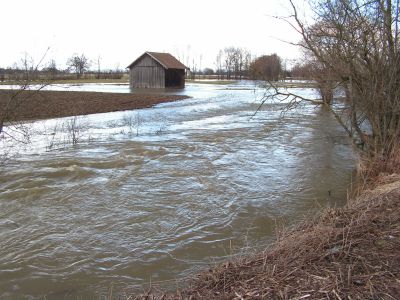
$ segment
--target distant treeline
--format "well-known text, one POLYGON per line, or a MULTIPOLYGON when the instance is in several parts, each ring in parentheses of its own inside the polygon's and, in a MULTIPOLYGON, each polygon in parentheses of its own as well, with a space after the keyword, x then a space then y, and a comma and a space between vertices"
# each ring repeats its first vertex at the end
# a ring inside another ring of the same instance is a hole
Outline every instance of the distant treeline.
POLYGON ((100 57, 94 62, 84 55, 73 54, 67 61, 67 69, 58 68, 56 61, 52 60, 46 64, 35 64, 32 59, 27 55, 22 59, 20 63, 8 68, 0 68, 0 82, 9 81, 26 81, 49 80, 62 80, 85 79, 121 79, 128 71, 117 68, 113 70, 110 69, 106 70, 102 70, 100 64, 101 60, 100 57), (91 68, 94 64, 95 68, 91 68))
POLYGON ((216 69, 206 68, 203 70, 197 70, 196 64, 194 63, 190 70, 189 77, 193 79, 202 75, 202 77, 225 80, 236 79, 242 79, 265 80, 276 81, 284 78, 290 75, 289 72, 284 69, 281 58, 277 54, 265 55, 255 57, 246 49, 235 47, 228 47, 220 50, 216 58, 215 65, 216 69))
MULTIPOLYGON (((277 54, 265 55, 255 57, 246 49, 235 47, 227 47, 219 51, 215 63, 215 68, 208 68, 202 69, 198 68, 195 59, 187 74, 187 78, 192 79, 200 79, 239 80, 243 79, 277 81, 288 77, 305 78, 312 78, 309 66, 303 65, 297 65, 288 71, 283 65, 282 60, 277 54)), ((83 54, 79 55, 75 54, 68 59, 66 69, 59 68, 53 59, 45 66, 41 68, 31 63, 26 59, 19 65, 7 68, 0 68, 0 82, 10 81, 62 80, 87 79, 121 79, 128 71, 117 68, 114 70, 101 70, 100 65, 100 57, 96 61, 90 60, 83 54)))
MULTIPOLYGON (((77 78, 77 75, 67 70, 50 70, 46 69, 38 70, 33 69, 27 70, 16 68, 0 68, 0 82, 9 81, 26 81, 49 80, 72 80, 77 78)), ((118 70, 109 70, 105 71, 87 71, 78 78, 85 79, 121 79, 128 71, 118 70)))

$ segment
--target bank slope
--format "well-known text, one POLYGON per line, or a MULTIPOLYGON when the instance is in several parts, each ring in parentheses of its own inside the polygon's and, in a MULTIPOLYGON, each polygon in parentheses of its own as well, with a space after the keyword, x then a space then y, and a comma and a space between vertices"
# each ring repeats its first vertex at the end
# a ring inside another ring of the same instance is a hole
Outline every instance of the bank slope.
MULTIPOLYGON (((385 178, 375 189, 366 191, 343 208, 329 209, 313 220, 308 220, 291 231, 279 234, 276 242, 269 248, 255 256, 228 262, 205 273, 199 275, 191 284, 189 288, 174 295, 157 295, 157 298, 212 299, 399 299, 400 295, 400 176, 392 175, 385 178)), ((153 297, 151 293, 137 298, 153 297)))

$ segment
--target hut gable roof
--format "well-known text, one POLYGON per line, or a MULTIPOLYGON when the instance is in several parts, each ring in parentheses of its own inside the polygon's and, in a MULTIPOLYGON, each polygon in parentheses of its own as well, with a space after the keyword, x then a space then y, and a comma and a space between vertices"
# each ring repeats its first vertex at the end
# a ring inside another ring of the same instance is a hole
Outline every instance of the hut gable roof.
POLYGON ((135 64, 143 58, 143 56, 148 55, 158 62, 160 64, 166 69, 186 69, 188 68, 175 58, 175 57, 168 53, 150 52, 146 52, 138 58, 128 66, 128 68, 132 68, 135 64))

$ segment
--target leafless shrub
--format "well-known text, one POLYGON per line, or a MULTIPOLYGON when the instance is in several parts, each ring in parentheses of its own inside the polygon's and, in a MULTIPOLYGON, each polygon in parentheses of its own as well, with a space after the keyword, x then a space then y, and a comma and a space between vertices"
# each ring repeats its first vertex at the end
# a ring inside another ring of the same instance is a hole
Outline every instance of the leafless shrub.
POLYGON ((167 123, 168 121, 166 116, 161 114, 160 114, 157 116, 158 120, 158 124, 157 126, 158 128, 155 133, 157 134, 155 135, 161 135, 166 131, 167 127, 167 123))
POLYGON ((317 101, 313 99, 306 99, 291 92, 271 85, 271 91, 265 98, 273 97, 277 95, 286 100, 289 99, 288 110, 304 101, 308 101, 327 107, 359 147, 360 154, 372 161, 376 160, 381 161, 387 159, 398 146, 400 135, 400 70, 400 55, 398 39, 398 5, 394 5, 391 0, 374 0, 370 1, 356 0, 343 0, 331 1, 325 0, 309 1, 314 20, 313 24, 308 24, 292 0, 288 0, 293 12, 291 16, 281 19, 289 23, 301 36, 301 41, 297 45, 303 48, 307 63, 312 65, 312 77, 316 80, 321 99, 317 101), (342 89, 344 96, 340 101, 334 98, 334 92, 337 88, 342 89))
POLYGON ((86 116, 73 116, 75 117, 68 118, 63 124, 63 131, 67 133, 67 142, 73 145, 77 145, 80 142, 84 132, 87 130, 88 126, 86 122, 84 121, 85 117, 86 116))
POLYGON ((57 139, 59 131, 59 124, 58 121, 48 133, 48 131, 46 127, 44 127, 44 134, 46 138, 46 150, 52 150, 57 144, 57 139))
POLYGON ((1 148, 0 159, 3 163, 9 159, 12 153, 17 153, 19 148, 24 147, 30 143, 31 133, 31 122, 20 121, 16 116, 20 108, 36 94, 38 93, 49 84, 49 80, 43 81, 36 78, 39 69, 47 53, 47 51, 36 65, 34 61, 27 53, 21 61, 21 66, 19 68, 23 74, 21 80, 15 83, 18 87, 17 89, 8 91, 1 96, 6 97, 5 104, 0 107, 0 144, 1 148), (32 88, 33 80, 35 80, 35 86, 32 88))
POLYGON ((139 129, 142 123, 142 119, 140 115, 139 111, 134 112, 126 113, 123 117, 123 124, 129 128, 129 133, 131 133, 132 134, 135 130, 136 132, 136 136, 140 135, 139 134, 139 129))

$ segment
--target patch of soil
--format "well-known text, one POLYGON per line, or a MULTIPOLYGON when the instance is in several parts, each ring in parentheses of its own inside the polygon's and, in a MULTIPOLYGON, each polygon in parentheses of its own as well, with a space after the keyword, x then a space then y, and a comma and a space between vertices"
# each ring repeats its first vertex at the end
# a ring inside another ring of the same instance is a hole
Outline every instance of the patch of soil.
POLYGON ((160 103, 175 101, 189 98, 188 96, 178 95, 146 94, 103 93, 99 92, 50 91, 22 91, 18 92, 7 90, 0 90, 0 116, 5 121, 17 121, 42 119, 99 113, 137 109, 148 108, 160 103))

